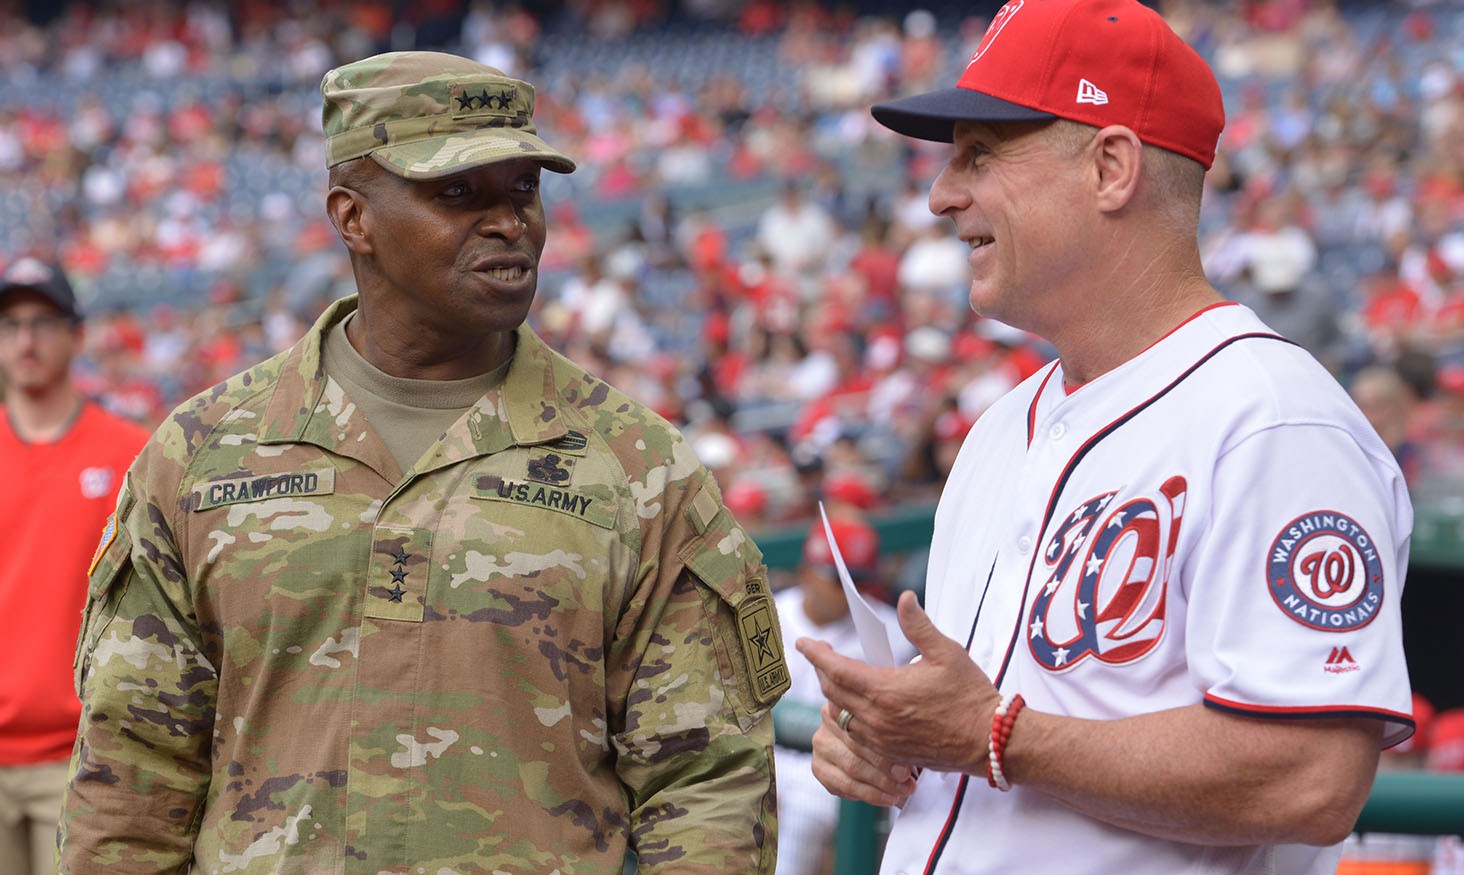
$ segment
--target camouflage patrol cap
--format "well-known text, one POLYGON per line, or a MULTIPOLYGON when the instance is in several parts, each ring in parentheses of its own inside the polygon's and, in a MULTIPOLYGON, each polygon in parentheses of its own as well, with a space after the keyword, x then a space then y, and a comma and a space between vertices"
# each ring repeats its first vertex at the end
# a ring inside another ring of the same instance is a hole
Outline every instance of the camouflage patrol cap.
POLYGON ((562 173, 573 172, 576 163, 541 140, 533 123, 534 86, 468 59, 446 53, 413 51, 380 54, 329 71, 321 84, 328 167, 369 154, 387 170, 410 179, 430 179, 495 162, 524 157, 538 160, 545 168, 562 173))

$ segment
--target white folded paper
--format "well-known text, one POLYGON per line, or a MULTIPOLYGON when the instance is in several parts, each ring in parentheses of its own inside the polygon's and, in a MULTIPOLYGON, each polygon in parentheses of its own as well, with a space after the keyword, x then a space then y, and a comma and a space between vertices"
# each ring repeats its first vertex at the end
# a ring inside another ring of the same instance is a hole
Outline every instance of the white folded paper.
POLYGON ((886 627, 855 587, 836 541, 823 505, 820 500, 819 508, 824 528, 839 577, 848 602, 850 611, 867 663, 879 667, 894 667, 894 661, 886 627))

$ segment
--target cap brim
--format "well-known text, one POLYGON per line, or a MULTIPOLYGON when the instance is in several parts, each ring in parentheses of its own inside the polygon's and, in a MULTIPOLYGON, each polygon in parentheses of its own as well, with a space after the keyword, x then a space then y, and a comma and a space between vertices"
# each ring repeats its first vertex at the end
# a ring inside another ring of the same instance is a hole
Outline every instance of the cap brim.
POLYGON ((962 121, 992 122, 1044 120, 1056 118, 1054 114, 1013 103, 965 88, 954 87, 910 96, 874 105, 870 111, 876 121, 895 132, 917 139, 940 142, 952 142, 955 123, 962 121))
POLYGON ((474 131, 462 131, 377 149, 370 153, 376 161, 390 171, 409 179, 433 179, 492 163, 524 158, 538 161, 545 168, 558 173, 572 173, 577 165, 572 159, 552 148, 534 133, 512 128, 482 128, 474 131))

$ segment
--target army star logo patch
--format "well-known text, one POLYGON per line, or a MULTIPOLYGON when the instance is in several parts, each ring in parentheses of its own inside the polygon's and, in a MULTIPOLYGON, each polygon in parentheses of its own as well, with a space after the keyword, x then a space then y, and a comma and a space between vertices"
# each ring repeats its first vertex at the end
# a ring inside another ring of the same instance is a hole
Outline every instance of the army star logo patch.
POLYGON ((774 618, 772 600, 765 596, 746 598, 738 608, 737 617, 738 629, 746 664, 752 675, 752 686, 755 696, 760 703, 770 704, 789 688, 790 680, 784 658, 782 642, 774 618))

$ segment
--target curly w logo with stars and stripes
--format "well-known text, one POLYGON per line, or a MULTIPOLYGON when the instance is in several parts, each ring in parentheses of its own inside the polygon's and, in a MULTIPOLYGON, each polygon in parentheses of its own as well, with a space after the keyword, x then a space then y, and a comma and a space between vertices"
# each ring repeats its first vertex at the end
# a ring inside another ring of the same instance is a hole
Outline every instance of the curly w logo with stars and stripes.
POLYGON ((1034 599, 1027 620, 1029 650, 1039 664, 1052 671, 1064 671, 1091 657, 1112 665, 1132 662, 1156 648, 1163 635, 1166 615, 1166 589, 1173 566, 1187 488, 1185 478, 1177 476, 1166 481, 1156 493, 1113 506, 1115 491, 1087 500, 1063 520, 1049 541, 1043 556, 1052 573, 1034 599))

